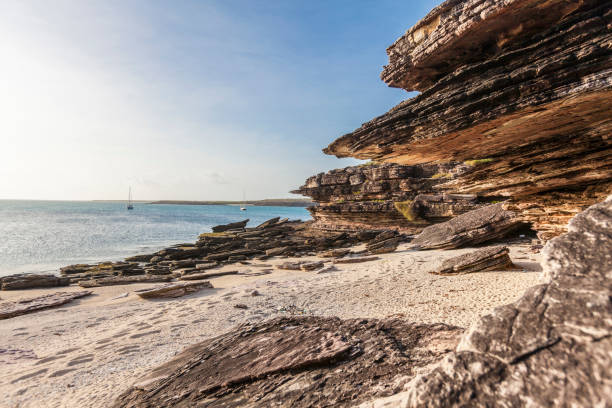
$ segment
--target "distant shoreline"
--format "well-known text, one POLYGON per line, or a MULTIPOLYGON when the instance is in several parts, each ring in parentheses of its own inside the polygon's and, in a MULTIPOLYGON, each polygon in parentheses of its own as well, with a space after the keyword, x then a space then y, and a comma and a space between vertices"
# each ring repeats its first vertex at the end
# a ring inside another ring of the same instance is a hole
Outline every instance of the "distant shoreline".
POLYGON ((174 200, 164 200, 149 202, 151 204, 162 204, 185 205, 236 205, 259 206, 273 206, 296 207, 307 207, 314 204, 311 200, 301 199, 264 199, 266 200, 240 201, 196 201, 174 200))

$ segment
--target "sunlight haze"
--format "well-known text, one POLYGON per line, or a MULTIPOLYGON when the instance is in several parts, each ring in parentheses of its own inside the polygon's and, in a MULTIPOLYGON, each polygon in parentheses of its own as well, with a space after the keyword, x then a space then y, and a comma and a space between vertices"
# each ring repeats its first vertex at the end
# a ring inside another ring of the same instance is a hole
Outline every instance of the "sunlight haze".
POLYGON ((364 118, 380 115, 407 96, 406 91, 388 88, 377 78, 387 59, 383 49, 437 2, 422 2, 418 6, 402 2, 321 2, 179 1, 72 1, 5 1, 0 5, 1 85, 0 108, 4 114, 0 124, 0 199, 125 199, 130 185, 136 199, 240 200, 245 189, 248 200, 286 196, 312 174, 358 162, 323 155, 320 150, 337 137, 360 126, 364 118))

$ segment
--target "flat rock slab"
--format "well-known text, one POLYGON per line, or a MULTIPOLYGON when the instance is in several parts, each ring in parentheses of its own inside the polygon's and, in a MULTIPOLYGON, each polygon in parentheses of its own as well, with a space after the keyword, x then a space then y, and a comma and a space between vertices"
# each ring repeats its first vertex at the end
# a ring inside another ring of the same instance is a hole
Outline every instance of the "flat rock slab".
POLYGON ((300 261, 296 262, 285 262, 281 264, 276 265, 277 270, 278 269, 287 270, 300 270, 300 266, 305 262, 301 262, 300 261))
POLYGON ((318 253, 319 258, 320 257, 329 258, 339 258, 343 257, 347 255, 351 252, 351 250, 347 248, 340 248, 338 249, 330 249, 332 250, 325 251, 318 253))
POLYGON ((112 277, 95 279, 79 281, 78 285, 85 288, 104 286, 119 285, 138 283, 169 282, 172 278, 172 276, 167 276, 155 275, 153 276, 143 276, 121 277, 112 277))
POLYGON ((3 290, 13 290, 33 288, 52 287, 68 286, 70 283, 70 279, 65 277, 59 277, 52 274, 15 274, 0 278, 0 288, 3 290))
POLYGON ((198 282, 180 283, 175 283, 159 287, 151 288, 138 293, 138 296, 145 299, 154 298, 174 298, 197 292, 206 288, 213 288, 213 285, 207 281, 196 281, 198 282))
POLYGON ((445 260, 439 267, 428 272, 433 274, 444 275, 452 275, 496 270, 506 270, 514 267, 509 255, 509 249, 504 246, 496 246, 481 249, 445 260))
POLYGON ((223 232, 232 230, 241 229, 245 228, 248 222, 249 222, 249 219, 233 223, 223 225, 219 225, 212 228, 213 233, 223 232))
POLYGON ((300 264, 300 270, 305 271, 312 271, 323 268, 324 266, 324 262, 322 261, 319 261, 315 262, 308 262, 300 264))
POLYGON ((501 238, 518 228, 521 224, 513 212, 504 210, 501 203, 479 208, 457 216, 446 222, 426 227, 411 243, 419 249, 450 249, 479 244, 501 238))
POLYGON ((236 270, 231 271, 227 271, 207 272, 184 275, 178 279, 182 281, 197 280, 202 280, 217 277, 228 275, 234 275, 240 272, 236 270))
POLYGON ((21 315, 30 313, 54 307, 63 305, 70 302, 75 299, 81 298, 92 294, 92 291, 80 291, 78 292, 58 292, 42 296, 15 301, 9 301, 0 303, 0 319, 6 319, 21 315))
POLYGON ((324 318, 320 317, 282 317, 253 325, 245 324, 228 333, 192 346, 168 362, 154 369, 146 376, 140 379, 115 401, 114 407, 172 406, 177 407, 205 406, 210 407, 254 407, 271 406, 304 407, 321 406, 322 401, 327 406, 349 406, 377 395, 387 395, 391 381, 398 376, 414 376, 416 369, 437 361, 454 348, 462 329, 441 324, 414 324, 395 319, 381 320, 324 318))
POLYGON ((346 264, 357 263, 368 262, 378 260, 380 259, 380 257, 374 256, 370 257, 365 257, 349 258, 337 259, 332 262, 335 264, 346 264))

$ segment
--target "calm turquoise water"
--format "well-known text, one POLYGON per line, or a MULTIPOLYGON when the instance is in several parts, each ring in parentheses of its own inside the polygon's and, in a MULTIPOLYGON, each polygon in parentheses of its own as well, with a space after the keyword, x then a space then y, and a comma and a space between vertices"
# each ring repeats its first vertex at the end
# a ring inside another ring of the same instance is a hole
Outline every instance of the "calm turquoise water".
POLYGON ((135 204, 135 210, 127 211, 124 203, 33 201, 16 201, 0 200, 0 275, 22 272, 57 271, 58 267, 70 264, 120 260, 130 255, 153 252, 171 244, 195 241, 201 232, 210 232, 212 226, 250 218, 249 226, 253 226, 275 216, 306 220, 311 218, 306 209, 297 207, 248 207, 247 211, 240 211, 238 206, 203 206, 135 204))

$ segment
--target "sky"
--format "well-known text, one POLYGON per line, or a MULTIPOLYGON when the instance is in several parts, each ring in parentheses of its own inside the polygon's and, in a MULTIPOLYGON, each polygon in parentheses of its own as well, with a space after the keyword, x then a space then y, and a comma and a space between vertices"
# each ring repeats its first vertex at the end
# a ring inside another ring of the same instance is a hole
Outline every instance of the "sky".
POLYGON ((292 197, 289 191, 302 185, 306 178, 320 172, 359 162, 325 155, 320 150, 338 137, 349 132, 410 96, 406 91, 387 87, 378 77, 387 59, 385 49, 440 1, 361 0, 1 0, 0 11, 0 199, 35 199, 66 200, 125 199, 130 185, 135 199, 218 200, 242 200, 244 190, 247 199, 292 197))

